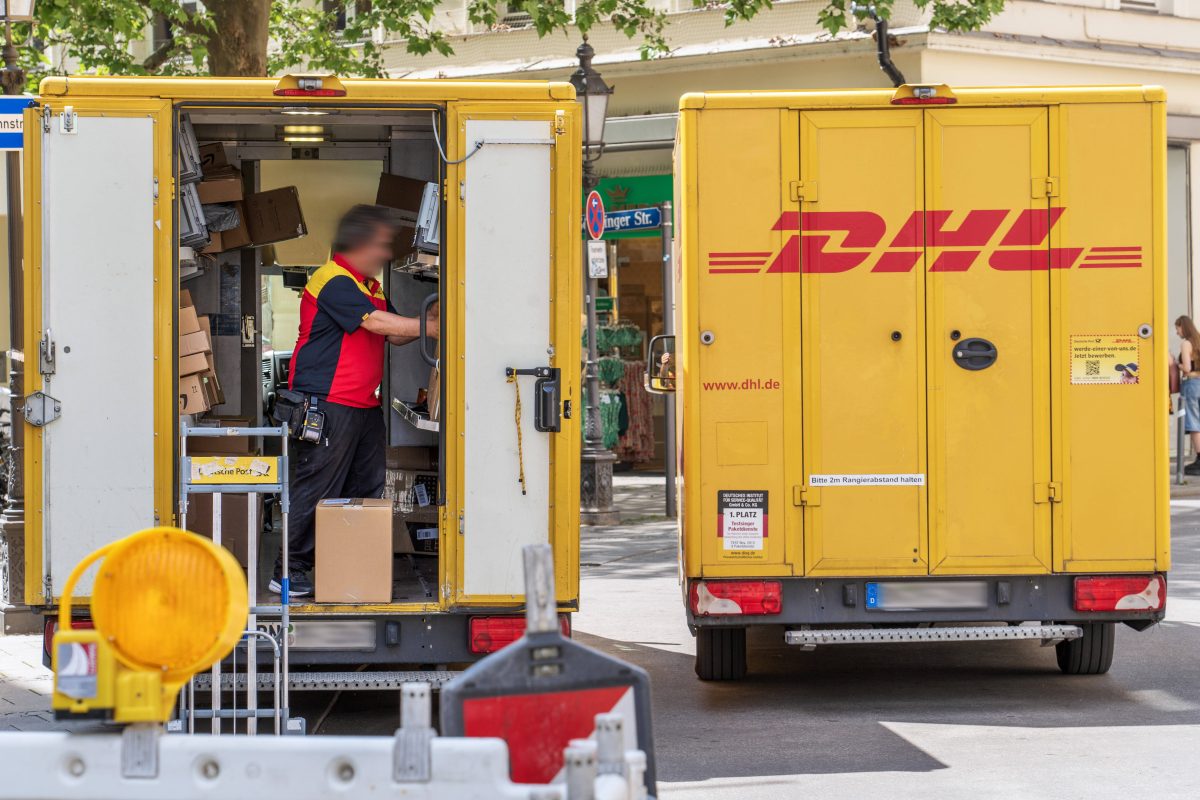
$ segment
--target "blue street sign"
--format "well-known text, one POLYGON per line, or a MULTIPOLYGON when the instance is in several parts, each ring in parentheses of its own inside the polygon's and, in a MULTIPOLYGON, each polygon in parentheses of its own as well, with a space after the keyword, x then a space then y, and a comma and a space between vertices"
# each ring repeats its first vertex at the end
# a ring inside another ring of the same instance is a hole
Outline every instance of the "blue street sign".
POLYGON ((661 209, 656 206, 647 207, 612 211, 607 211, 604 221, 604 234, 654 229, 661 226, 661 209))
POLYGON ((0 96, 0 151, 22 150, 23 144, 23 110, 33 104, 29 96, 0 96))

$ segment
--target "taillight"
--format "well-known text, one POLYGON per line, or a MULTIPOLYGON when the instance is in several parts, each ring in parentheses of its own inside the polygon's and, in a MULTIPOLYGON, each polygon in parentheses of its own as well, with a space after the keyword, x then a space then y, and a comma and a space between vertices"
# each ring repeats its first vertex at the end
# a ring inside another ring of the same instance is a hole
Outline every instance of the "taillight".
POLYGON ((698 581, 693 583, 690 592, 690 602, 693 613, 700 616, 737 615, 778 615, 782 608, 781 583, 777 581, 698 581))
MULTIPOLYGON (((48 657, 52 652, 52 646, 54 637, 57 631, 58 623, 57 617, 50 617, 45 620, 44 629, 44 637, 43 644, 44 652, 48 657)), ((81 619, 74 619, 72 622, 72 629, 78 630, 83 629, 93 629, 94 625, 91 620, 81 619)))
MULTIPOLYGON (((525 616, 497 616, 495 617, 475 617, 470 620, 469 627, 470 652, 478 654, 486 654, 495 652, 517 640, 525 633, 525 616)), ((569 615, 559 615, 560 628, 564 636, 570 637, 571 631, 569 615)))
POLYGON ((321 76, 306 76, 284 75, 279 81, 273 91, 274 96, 287 97, 344 97, 347 93, 345 88, 336 77, 331 75, 321 76))
POLYGON ((1075 579, 1074 592, 1074 608, 1078 611, 1102 612, 1115 611, 1148 612, 1161 610, 1165 607, 1166 595, 1166 586, 1164 577, 1160 575, 1135 576, 1080 577, 1075 579))

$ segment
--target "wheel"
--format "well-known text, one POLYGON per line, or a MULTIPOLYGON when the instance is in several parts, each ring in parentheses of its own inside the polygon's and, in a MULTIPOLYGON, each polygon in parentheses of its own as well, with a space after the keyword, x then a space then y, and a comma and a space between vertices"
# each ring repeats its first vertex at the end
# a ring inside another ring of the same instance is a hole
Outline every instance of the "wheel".
POLYGON ((736 680, 744 678, 747 672, 746 655, 746 628, 737 628, 706 627, 699 629, 697 634, 695 668, 696 673, 699 678, 706 681, 736 680))
POLYGON ((1094 675, 1107 673, 1113 661, 1115 638, 1115 623, 1110 622, 1080 623, 1083 633, 1081 638, 1061 642, 1056 645, 1057 662, 1062 672, 1069 675, 1094 675))

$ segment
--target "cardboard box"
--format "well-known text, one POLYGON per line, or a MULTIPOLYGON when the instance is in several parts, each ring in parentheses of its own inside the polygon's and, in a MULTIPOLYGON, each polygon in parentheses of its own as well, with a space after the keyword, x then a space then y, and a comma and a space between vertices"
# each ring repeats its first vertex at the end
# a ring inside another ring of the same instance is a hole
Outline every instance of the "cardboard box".
POLYGON ((393 574, 392 566, 393 518, 391 501, 377 498, 357 499, 324 499, 316 507, 315 600, 319 603, 391 603, 393 574))
POLYGON ((411 222, 415 222, 419 210, 426 181, 410 178, 403 176, 384 173, 380 176, 377 192, 376 204, 395 209, 401 212, 401 217, 411 222))
POLYGON ((294 185, 248 195, 245 200, 243 217, 248 228, 250 240, 255 246, 259 246, 287 240, 306 235, 307 231, 300 204, 298 191, 294 185))
MULTIPOLYGON (((263 495, 222 494, 221 521, 222 545, 232 553, 245 570, 248 563, 248 523, 249 497, 255 497, 258 523, 261 532, 264 510, 263 495)), ((212 540, 213 495, 197 493, 190 495, 188 503, 187 530, 212 540)), ((275 554, 270 554, 264 559, 260 550, 259 564, 265 561, 273 562, 275 554)), ((261 533, 258 539, 261 545, 261 533)))
POLYGON ((199 148, 199 157, 200 167, 204 175, 210 175, 225 167, 229 167, 230 163, 223 143, 218 142, 204 145, 199 148))
POLYGON ((201 204, 224 203, 229 203, 242 200, 244 196, 242 175, 239 170, 230 169, 228 173, 217 177, 206 177, 198 186, 197 190, 201 204))
MULTIPOLYGON (((258 437, 236 436, 224 436, 217 438, 189 438, 188 448, 189 454, 204 455, 253 455, 258 453, 258 437)), ((250 427, 252 422, 249 418, 229 417, 215 417, 215 426, 228 428, 239 427, 250 427)))
POLYGON ((225 398, 216 375, 215 370, 211 371, 206 371, 200 374, 205 394, 210 408, 225 403, 225 398))
POLYGON ((195 307, 189 289, 180 289, 179 294, 179 303, 181 308, 186 307, 195 307))
POLYGON ((180 357, 191 355, 197 353, 209 353, 212 351, 210 335, 204 330, 203 323, 200 323, 201 328, 197 331, 180 336, 179 343, 179 353, 180 357))
POLYGON ((178 372, 181 377, 208 371, 212 371, 215 369, 212 358, 211 353, 202 352, 181 356, 179 359, 179 368, 178 372))
POLYGON ((210 407, 204 384, 204 378, 200 375, 189 375, 179 378, 179 414, 198 414, 207 411, 210 407))
POLYGON ((196 311, 194 306, 189 305, 180 307, 178 315, 178 334, 182 336, 200 331, 201 330, 196 311))

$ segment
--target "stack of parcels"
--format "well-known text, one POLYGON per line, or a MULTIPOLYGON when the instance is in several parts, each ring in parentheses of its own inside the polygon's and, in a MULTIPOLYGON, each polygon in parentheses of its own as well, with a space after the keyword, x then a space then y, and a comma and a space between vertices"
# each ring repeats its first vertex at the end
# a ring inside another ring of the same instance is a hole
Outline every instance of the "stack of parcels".
POLYGON ((222 142, 198 145, 190 120, 185 116, 181 121, 179 151, 180 175, 180 245, 207 254, 214 254, 246 247, 261 246, 304 236, 307 232, 296 187, 284 187, 262 192, 245 194, 242 172, 232 163, 222 142))
POLYGON ((180 414, 200 414, 225 401, 217 377, 212 352, 211 324, 208 315, 198 315, 189 292, 181 289, 178 330, 179 342, 179 377, 178 390, 180 414))
POLYGON ((197 193, 209 235, 209 245, 202 250, 206 253, 217 253, 252 246, 261 246, 304 236, 307 231, 300 205, 298 190, 294 187, 286 187, 245 195, 242 171, 230 164, 223 143, 212 143, 200 148, 202 179, 197 185, 197 193))

